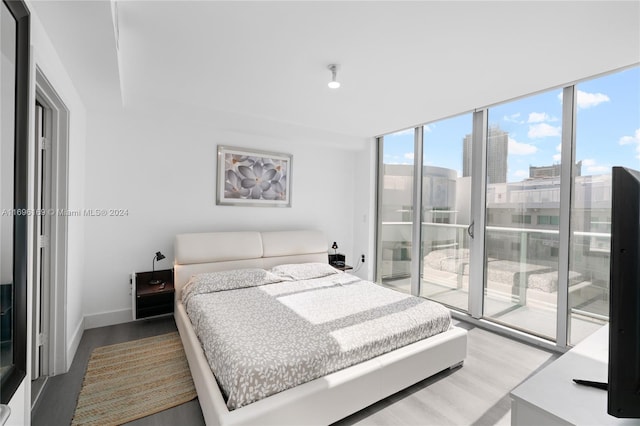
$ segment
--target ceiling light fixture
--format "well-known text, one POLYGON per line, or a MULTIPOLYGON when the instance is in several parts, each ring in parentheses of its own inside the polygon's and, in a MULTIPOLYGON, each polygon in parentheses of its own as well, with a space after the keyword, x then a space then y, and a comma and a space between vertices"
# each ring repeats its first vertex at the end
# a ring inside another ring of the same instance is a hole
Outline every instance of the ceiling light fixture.
POLYGON ((337 69, 337 65, 336 64, 332 64, 328 66, 328 68, 332 74, 332 80, 328 83, 328 87, 332 89, 336 89, 340 87, 340 83, 336 80, 337 69))

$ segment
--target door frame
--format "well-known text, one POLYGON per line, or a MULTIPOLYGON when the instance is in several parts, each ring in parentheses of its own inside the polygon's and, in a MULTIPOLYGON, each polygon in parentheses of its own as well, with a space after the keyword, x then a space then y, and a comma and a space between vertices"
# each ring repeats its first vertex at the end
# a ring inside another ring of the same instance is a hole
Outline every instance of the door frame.
MULTIPOLYGON (((51 180, 49 187, 50 211, 46 213, 50 220, 49 259, 46 272, 49 278, 49 301, 45 311, 49 312, 48 325, 46 329, 48 345, 47 356, 43 357, 48 363, 43 369, 50 376, 67 372, 67 320, 66 313, 67 289, 68 216, 63 212, 68 212, 68 181, 69 127, 69 111, 60 97, 41 69, 36 65, 36 91, 33 109, 36 101, 44 107, 45 121, 49 123, 47 131, 50 132, 49 153, 51 170, 50 174, 51 180)), ((39 250, 37 242, 38 236, 34 234, 34 260, 36 255, 35 250, 39 250)), ((33 274, 35 286, 37 273, 34 266, 33 274)), ((34 166, 34 178, 38 175, 34 166)), ((35 225, 36 216, 34 216, 34 229, 38 229, 35 225)), ((39 144, 37 136, 34 141, 39 144)))

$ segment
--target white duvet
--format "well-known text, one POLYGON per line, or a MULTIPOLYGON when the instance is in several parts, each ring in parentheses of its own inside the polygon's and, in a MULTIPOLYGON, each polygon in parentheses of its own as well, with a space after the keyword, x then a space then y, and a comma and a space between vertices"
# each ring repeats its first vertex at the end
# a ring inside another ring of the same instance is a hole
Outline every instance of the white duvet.
POLYGON ((295 386, 331 373, 449 329, 451 320, 449 310, 434 302, 393 291, 345 273, 334 273, 320 278, 294 281, 290 277, 282 278, 262 270, 238 270, 204 275, 185 287, 183 303, 228 406, 232 410, 295 386))

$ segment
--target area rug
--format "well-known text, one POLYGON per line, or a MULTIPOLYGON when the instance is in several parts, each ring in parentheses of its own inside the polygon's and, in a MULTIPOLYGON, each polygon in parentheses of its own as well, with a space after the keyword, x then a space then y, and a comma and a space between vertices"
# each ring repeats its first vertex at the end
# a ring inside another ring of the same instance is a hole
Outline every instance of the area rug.
POLYGON ((118 425, 144 417, 181 404, 196 398, 196 393, 181 341, 177 332, 98 348, 92 352, 84 378, 73 420, 71 425, 118 425))

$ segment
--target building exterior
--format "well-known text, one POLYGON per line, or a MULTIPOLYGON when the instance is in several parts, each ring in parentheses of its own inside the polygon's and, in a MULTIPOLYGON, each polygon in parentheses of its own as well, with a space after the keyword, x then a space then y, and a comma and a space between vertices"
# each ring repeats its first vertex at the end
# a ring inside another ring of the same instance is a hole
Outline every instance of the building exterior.
MULTIPOLYGON (((503 131, 498 127, 492 127, 488 129, 487 144, 487 184, 499 183, 503 183, 507 182, 507 167, 508 145, 508 132, 503 131)), ((463 144, 463 177, 471 176, 472 152, 472 135, 469 134, 464 137, 463 144)))
MULTIPOLYGON (((523 252, 527 254, 527 262, 540 267, 557 268, 559 249, 559 233, 560 185, 559 166, 530 167, 531 177, 519 182, 488 183, 486 198, 486 258, 519 262, 523 252)), ((575 176, 571 227, 573 248, 570 268, 575 280, 588 281, 605 290, 608 282, 608 261, 610 238, 611 174, 591 176, 575 176)), ((454 170, 425 166, 423 170, 423 193, 422 216, 423 227, 422 252, 426 253, 448 247, 466 248, 466 235, 460 236, 460 225, 469 226, 470 177, 457 177, 454 170)), ((382 213, 383 277, 408 276, 411 250, 412 194, 413 165, 397 165, 385 164, 382 213)), ((505 131, 493 135, 494 146, 499 146, 501 139, 508 139, 505 131)), ((494 156, 507 155, 497 149, 493 149, 494 156)), ((579 175, 581 163, 577 162, 577 171, 579 175)))
MULTIPOLYGON (((561 164, 556 164, 549 166, 529 166, 529 178, 535 178, 556 177, 560 176, 561 170, 561 164)), ((574 171, 575 176, 581 176, 581 171, 582 161, 578 161, 575 166, 574 171)))

